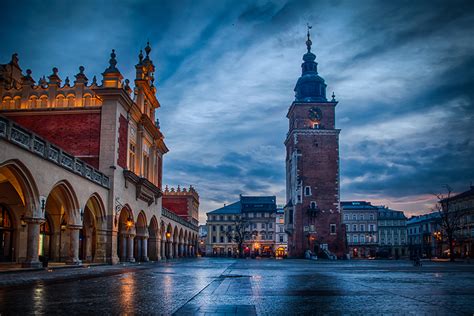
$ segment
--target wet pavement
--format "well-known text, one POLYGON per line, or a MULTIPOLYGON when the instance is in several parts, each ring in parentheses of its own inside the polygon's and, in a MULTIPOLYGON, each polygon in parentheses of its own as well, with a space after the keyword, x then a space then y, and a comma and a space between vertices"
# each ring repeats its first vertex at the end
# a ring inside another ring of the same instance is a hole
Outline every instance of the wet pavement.
POLYGON ((422 267, 414 267, 409 261, 342 261, 334 262, 324 261, 253 259, 242 260, 211 258, 200 258, 137 266, 113 266, 73 269, 49 272, 30 272, 11 274, 0 274, 0 315, 37 314, 102 314, 251 315, 332 314, 403 314, 472 315, 474 311, 474 264, 425 262, 422 267))

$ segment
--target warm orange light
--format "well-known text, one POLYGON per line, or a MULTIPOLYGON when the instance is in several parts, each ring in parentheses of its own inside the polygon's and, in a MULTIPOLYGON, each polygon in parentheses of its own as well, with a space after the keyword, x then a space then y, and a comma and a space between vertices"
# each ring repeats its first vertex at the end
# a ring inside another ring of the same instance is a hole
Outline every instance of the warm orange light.
POLYGON ((131 228, 133 226, 133 222, 131 220, 127 220, 126 223, 127 228, 131 228))
POLYGON ((254 249, 259 249, 260 247, 261 246, 257 243, 254 244, 254 249))
POLYGON ((171 237, 171 233, 169 232, 167 232, 166 235, 167 238, 170 238, 171 237))

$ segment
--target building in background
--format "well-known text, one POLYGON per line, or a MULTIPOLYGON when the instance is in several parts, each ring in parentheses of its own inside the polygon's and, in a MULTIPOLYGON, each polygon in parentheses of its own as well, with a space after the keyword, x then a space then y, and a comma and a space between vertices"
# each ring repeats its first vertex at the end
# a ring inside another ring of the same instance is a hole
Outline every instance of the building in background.
POLYGON ((243 250, 245 255, 266 256, 274 256, 276 251, 275 244, 276 196, 245 196, 241 195, 239 201, 207 213, 207 227, 208 233, 206 249, 206 255, 223 256, 239 256, 238 244, 229 236, 240 223, 245 227, 244 231, 243 250))
POLYGON ((188 210, 188 218, 162 207, 162 166, 164 154, 168 151, 154 111, 161 106, 156 97, 155 68, 150 56, 151 48, 147 43, 144 54, 140 51, 135 68, 134 88, 128 79, 124 80, 117 66, 116 53, 112 50, 108 65, 102 74, 101 83, 94 77, 90 82, 82 65, 72 81, 67 77, 63 80, 56 67, 48 77, 42 76, 36 83, 31 70, 22 71, 16 53, 8 64, 0 65, 0 190, 1 238, 0 260, 19 263, 29 267, 39 267, 39 254, 51 261, 79 264, 83 262, 109 263, 157 260, 195 255, 198 241, 196 206, 188 210))
POLYGON ((276 248, 275 256, 278 257, 286 257, 287 255, 287 239, 288 237, 286 232, 285 231, 285 224, 284 220, 285 220, 284 208, 279 206, 277 208, 275 222, 275 250, 276 248))
POLYGON ((341 202, 342 213, 343 219, 343 223, 346 227, 346 238, 351 257, 358 258, 375 257, 376 255, 378 244, 377 222, 378 214, 378 208, 369 202, 363 201, 348 201, 346 202, 341 202))
POLYGON ((430 213, 412 217, 408 219, 406 226, 407 226, 408 248, 409 254, 412 259, 417 257, 422 258, 442 257, 442 241, 440 237, 441 231, 441 219, 439 211, 430 213))
MULTIPOLYGON (((449 198, 449 209, 456 213, 455 218, 459 218, 459 225, 454 234, 455 243, 454 246, 454 252, 456 257, 469 257, 474 258, 474 243, 474 186, 471 185, 469 190, 453 196, 449 198)), ((448 251, 449 247, 445 244, 444 251, 448 251)), ((443 208, 446 204, 446 200, 442 201, 443 208)), ((446 240, 442 235, 438 238, 446 240)))
POLYGON ((241 216, 241 205, 239 201, 207 213, 207 220, 206 224, 207 228, 206 255, 211 256, 233 256, 238 254, 238 247, 227 234, 228 228, 236 224, 237 216, 241 216))
POLYGON ((398 259, 400 257, 406 257, 408 254, 408 243, 406 217, 402 211, 398 211, 382 206, 378 207, 377 225, 379 248, 378 246, 377 256, 386 258, 391 257, 398 259))
POLYGON ((185 220, 194 224, 195 225, 199 224, 198 211, 199 213, 199 196, 195 189, 191 185, 188 189, 184 188, 182 189, 179 187, 169 189, 167 185, 163 193, 162 201, 163 207, 173 211, 176 214, 185 220))
POLYGON ((207 233, 208 235, 207 229, 207 225, 199 225, 199 246, 198 251, 201 256, 204 256, 206 253, 207 233))
POLYGON ((293 257, 303 257, 308 250, 318 255, 332 258, 336 256, 342 257, 346 254, 345 243, 345 231, 341 222, 339 168, 339 136, 340 130, 335 128, 335 108, 337 104, 334 93, 329 101, 326 95, 326 85, 324 79, 318 75, 316 56, 311 50, 312 44, 308 28, 306 45, 308 51, 303 55, 302 74, 295 86, 295 99, 288 110, 289 130, 285 141, 286 151, 286 190, 285 223, 288 236, 288 256, 293 257))

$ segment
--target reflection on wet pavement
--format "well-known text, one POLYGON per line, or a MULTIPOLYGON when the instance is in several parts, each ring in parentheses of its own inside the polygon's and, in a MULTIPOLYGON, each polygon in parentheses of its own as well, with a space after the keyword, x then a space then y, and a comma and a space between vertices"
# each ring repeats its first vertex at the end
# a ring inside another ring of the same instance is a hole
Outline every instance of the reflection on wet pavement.
POLYGON ((420 269, 404 261, 365 261, 315 262, 300 260, 244 260, 209 258, 201 258, 182 262, 160 263, 145 269, 100 277, 27 286, 0 288, 0 315, 21 314, 130 314, 225 315, 275 315, 328 313, 347 314, 413 313, 418 314, 472 314, 474 310, 474 264, 427 263, 420 269))

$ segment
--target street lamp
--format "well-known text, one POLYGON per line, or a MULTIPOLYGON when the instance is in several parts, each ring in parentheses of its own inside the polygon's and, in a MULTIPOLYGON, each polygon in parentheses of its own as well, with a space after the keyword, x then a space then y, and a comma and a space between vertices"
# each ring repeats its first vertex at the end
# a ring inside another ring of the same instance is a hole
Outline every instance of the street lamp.
POLYGON ((166 237, 168 240, 171 236, 171 233, 170 232, 166 232, 166 237))

